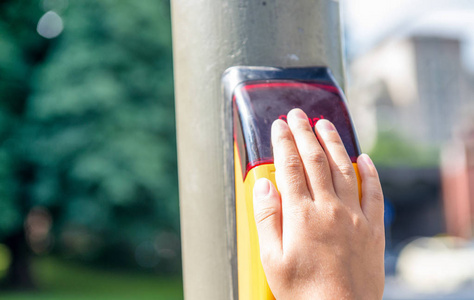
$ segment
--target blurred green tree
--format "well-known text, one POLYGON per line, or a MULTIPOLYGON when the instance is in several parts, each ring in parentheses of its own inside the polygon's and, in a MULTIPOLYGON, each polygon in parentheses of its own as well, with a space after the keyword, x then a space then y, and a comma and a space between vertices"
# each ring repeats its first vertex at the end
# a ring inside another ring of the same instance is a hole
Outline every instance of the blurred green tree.
POLYGON ((175 139, 170 17, 168 1, 105 1, 84 0, 71 2, 61 15, 64 21, 64 31, 55 42, 44 64, 38 68, 33 81, 34 87, 27 106, 28 126, 24 127, 22 140, 28 140, 29 144, 25 149, 25 155, 36 167, 33 189, 33 203, 51 208, 55 215, 58 246, 72 255, 85 259, 133 264, 137 262, 144 267, 164 266, 166 259, 178 249, 169 249, 171 243, 169 234, 178 232, 177 177, 175 139))
MULTIPOLYGON (((4 239, 14 231, 21 231, 24 218, 32 208, 43 207, 53 216, 54 249, 83 260, 118 265, 138 266, 163 271, 179 270, 179 225, 173 91, 169 2, 148 0, 134 1, 48 1, 59 6, 57 12, 64 22, 64 31, 55 39, 48 42, 36 33, 35 28, 41 13, 38 1, 12 1, 0 8, 2 14, 23 2, 33 11, 18 22, 31 21, 23 25, 25 34, 18 34, 15 41, 3 46, 4 39, 0 40, 0 67, 8 66, 9 70, 0 70, 0 77, 14 78, 10 73, 20 73, 21 79, 0 85, 0 96, 11 95, 0 109, 0 134, 4 142, 0 149, 0 237, 4 239), (20 56, 27 48, 34 53, 23 60, 20 56)), ((6 17, 0 32, 15 32, 6 17)))
POLYGON ((34 68, 44 59, 49 43, 35 32, 36 24, 42 13, 36 1, 22 1, 10 0, 0 2, 0 128, 0 240, 4 242, 11 251, 11 263, 4 283, 12 287, 28 288, 33 286, 29 271, 28 248, 26 244, 23 223, 23 219, 29 211, 31 200, 29 191, 33 166, 27 162, 19 151, 22 143, 19 139, 27 109, 27 100, 31 92, 30 81, 34 68))

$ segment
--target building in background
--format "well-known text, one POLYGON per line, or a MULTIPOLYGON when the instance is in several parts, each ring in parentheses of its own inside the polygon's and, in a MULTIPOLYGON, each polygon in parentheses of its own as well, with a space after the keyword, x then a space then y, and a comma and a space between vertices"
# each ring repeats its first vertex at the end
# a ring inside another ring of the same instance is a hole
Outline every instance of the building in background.
MULTIPOLYGON (((416 235, 434 235, 442 232, 471 239, 474 220, 474 209, 473 172, 474 152, 468 119, 474 121, 474 77, 469 69, 465 51, 470 41, 465 33, 468 23, 462 23, 468 12, 461 15, 448 11, 427 12, 399 27, 379 44, 350 62, 349 103, 364 151, 372 152, 375 157, 384 148, 377 145, 385 143, 385 148, 393 147, 377 162, 391 166, 381 168, 381 177, 386 196, 394 205, 396 214, 391 233, 395 244, 416 235), (444 148, 442 171, 439 170, 439 152, 444 148), (416 156, 415 160, 404 162, 403 157, 416 156), (393 139, 391 145, 386 138, 393 139)), ((474 20, 474 11, 468 19, 474 20)))
POLYGON ((377 164, 390 216, 390 222, 386 222, 386 282, 384 299, 471 299, 474 291, 472 268, 467 262, 473 259, 458 254, 471 250, 474 230, 474 40, 474 0, 403 0, 395 1, 349 0, 344 2, 347 24, 346 29, 348 45, 348 99, 363 152, 369 152, 377 164), (439 249, 428 247, 421 257, 404 264, 403 250, 427 240, 432 244, 441 245, 439 249), (449 251, 437 236, 445 234, 469 239, 463 244, 463 239, 445 239, 454 242, 456 251, 449 251), (411 275, 415 280, 407 280, 406 274, 411 275), (422 292, 418 292, 421 286, 426 287, 422 292), (444 252, 442 258, 436 250, 444 252), (436 237, 416 239, 420 237, 436 237))
POLYGON ((465 66, 463 59, 463 46, 466 42, 462 33, 465 28, 456 24, 449 25, 453 30, 446 32, 437 31, 438 23, 433 20, 444 19, 442 14, 436 12, 437 18, 427 15, 414 24, 422 24, 410 27, 400 34, 385 41, 370 51, 352 61, 350 65, 351 82, 349 92, 351 103, 362 143, 370 148, 375 144, 379 131, 390 131, 401 135, 412 142, 433 147, 442 147, 452 136, 453 130, 458 124, 474 107, 474 79, 465 66), (428 23, 425 19, 434 21, 428 23))

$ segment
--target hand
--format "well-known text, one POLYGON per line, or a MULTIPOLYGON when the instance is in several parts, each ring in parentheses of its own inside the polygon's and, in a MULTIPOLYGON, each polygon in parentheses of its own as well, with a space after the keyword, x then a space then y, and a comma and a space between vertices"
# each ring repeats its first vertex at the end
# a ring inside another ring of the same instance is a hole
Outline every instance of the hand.
POLYGON ((383 215, 383 196, 377 172, 370 158, 365 153, 357 159, 362 185, 362 200, 359 204, 358 186, 355 172, 347 153, 333 124, 326 120, 319 120, 315 127, 317 139, 304 112, 299 109, 293 109, 288 115, 288 124, 281 120, 276 120, 272 126, 272 141, 276 174, 276 181, 280 194, 269 180, 263 178, 258 180, 254 187, 254 209, 259 239, 261 258, 263 266, 270 287, 277 300, 292 299, 382 299, 384 284, 384 251, 385 245, 383 215))

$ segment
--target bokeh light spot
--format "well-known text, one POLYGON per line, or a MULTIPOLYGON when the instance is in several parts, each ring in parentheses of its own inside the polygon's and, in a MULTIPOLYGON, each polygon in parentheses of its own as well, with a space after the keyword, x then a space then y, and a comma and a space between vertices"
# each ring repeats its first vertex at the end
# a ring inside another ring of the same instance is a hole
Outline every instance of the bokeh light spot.
POLYGON ((37 28, 37 32, 42 36, 49 39, 57 37, 62 32, 64 28, 62 19, 56 12, 52 11, 48 11, 41 17, 38 23, 37 28))

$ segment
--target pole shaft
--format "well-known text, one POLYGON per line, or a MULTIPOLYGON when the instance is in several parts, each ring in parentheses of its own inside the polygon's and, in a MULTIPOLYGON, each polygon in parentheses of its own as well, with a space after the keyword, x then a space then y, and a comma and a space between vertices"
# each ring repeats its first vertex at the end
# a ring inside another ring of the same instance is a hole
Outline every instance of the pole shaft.
POLYGON ((235 261, 235 233, 229 225, 229 208, 229 184, 225 166, 229 163, 224 156, 225 144, 223 133, 225 120, 220 78, 224 70, 235 65, 294 67, 303 66, 329 66, 340 85, 344 84, 339 5, 338 0, 300 0, 296 1, 280 0, 172 0, 172 20, 179 169, 181 229, 183 260, 184 292, 187 300, 209 300, 236 299, 236 279, 231 269, 235 261))

